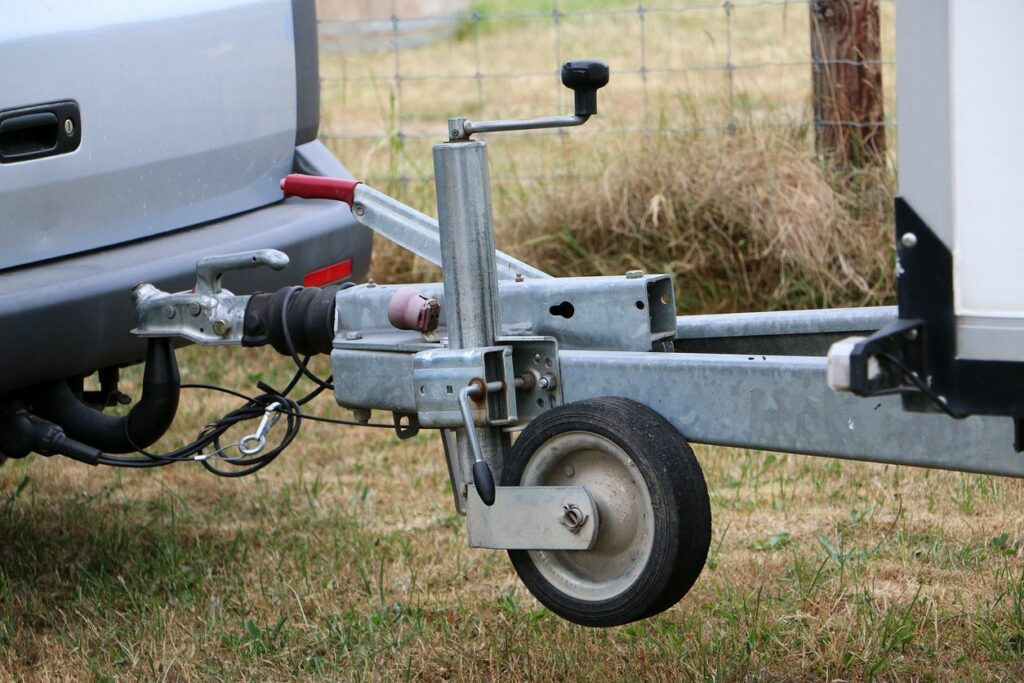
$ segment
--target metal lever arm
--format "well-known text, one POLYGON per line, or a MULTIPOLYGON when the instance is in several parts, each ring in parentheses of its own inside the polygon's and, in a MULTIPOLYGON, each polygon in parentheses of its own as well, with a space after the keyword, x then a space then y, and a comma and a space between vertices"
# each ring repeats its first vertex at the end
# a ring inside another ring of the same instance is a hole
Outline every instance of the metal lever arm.
POLYGON ((222 291, 221 278, 225 272, 254 268, 262 266, 267 266, 274 270, 281 270, 287 266, 289 262, 288 256, 280 251, 272 249, 261 249, 250 251, 204 257, 197 262, 196 271, 196 282, 195 293, 201 295, 214 295, 222 291))
MULTIPOLYGON (((290 174, 280 182, 285 197, 322 198, 343 201, 352 207, 355 219, 378 234, 434 264, 441 266, 441 254, 438 221, 356 180, 290 174)), ((512 280, 518 274, 531 279, 551 278, 548 274, 500 251, 495 251, 499 279, 512 280)))
POLYGON ((554 116, 520 120, 500 120, 472 122, 465 118, 455 118, 449 119, 449 141, 462 141, 467 140, 474 134, 481 133, 539 129, 563 127, 574 127, 584 124, 589 119, 589 115, 581 116, 570 115, 566 116, 554 116))

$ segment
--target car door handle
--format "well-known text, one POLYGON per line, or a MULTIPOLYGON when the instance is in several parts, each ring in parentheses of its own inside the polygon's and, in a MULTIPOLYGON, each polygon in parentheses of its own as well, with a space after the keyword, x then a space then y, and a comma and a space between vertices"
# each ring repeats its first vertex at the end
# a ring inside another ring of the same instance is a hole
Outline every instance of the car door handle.
POLYGON ((81 120, 77 102, 64 101, 19 108, 0 112, 0 164, 12 163, 67 153, 77 149, 81 141, 81 120))

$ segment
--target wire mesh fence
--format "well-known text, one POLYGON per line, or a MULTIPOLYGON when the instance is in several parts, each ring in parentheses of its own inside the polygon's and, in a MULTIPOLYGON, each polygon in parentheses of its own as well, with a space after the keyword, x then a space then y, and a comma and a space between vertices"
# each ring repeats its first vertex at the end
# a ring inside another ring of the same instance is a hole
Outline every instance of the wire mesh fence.
POLYGON ((613 149, 636 140, 656 144, 660 138, 699 134, 731 135, 741 131, 780 130, 807 144, 808 154, 813 154, 813 129, 826 125, 894 127, 893 0, 881 2, 881 59, 872 62, 883 69, 885 121, 816 121, 812 93, 812 72, 839 62, 811 59, 809 11, 815 0, 662 0, 655 2, 617 0, 496 0, 475 3, 461 11, 409 12, 407 3, 389 0, 385 17, 365 18, 339 22, 321 13, 322 137, 355 174, 409 201, 429 196, 432 189, 431 146, 445 139, 447 118, 464 115, 472 119, 513 118, 569 113, 573 94, 560 85, 559 68, 571 58, 601 58, 610 62, 612 82, 599 93, 599 116, 581 129, 503 133, 491 147, 492 183, 519 184, 601 173, 589 156, 579 154, 583 147, 613 149), (355 38, 341 49, 330 38, 340 34, 355 38))

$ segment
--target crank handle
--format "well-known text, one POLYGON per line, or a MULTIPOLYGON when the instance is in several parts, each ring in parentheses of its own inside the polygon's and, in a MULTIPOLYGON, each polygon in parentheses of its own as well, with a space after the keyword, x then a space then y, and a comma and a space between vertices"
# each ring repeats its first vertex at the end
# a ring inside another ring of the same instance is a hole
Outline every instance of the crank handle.
POLYGON ((562 66, 561 77, 563 85, 573 90, 575 98, 573 115, 544 117, 522 120, 503 120, 472 122, 464 118, 451 118, 448 126, 449 142, 468 141, 473 134, 481 133, 580 126, 592 116, 597 114, 597 90, 607 85, 609 78, 609 68, 606 62, 595 60, 576 60, 567 62, 562 66))
POLYGON ((470 402, 470 398, 484 398, 488 392, 502 390, 504 385, 500 382, 485 383, 480 380, 473 380, 473 382, 462 388, 458 395, 458 402, 463 421, 466 434, 474 460, 472 469, 474 486, 481 500, 486 506, 494 505, 496 489, 493 475, 487 463, 483 458, 482 451, 473 418, 470 402))

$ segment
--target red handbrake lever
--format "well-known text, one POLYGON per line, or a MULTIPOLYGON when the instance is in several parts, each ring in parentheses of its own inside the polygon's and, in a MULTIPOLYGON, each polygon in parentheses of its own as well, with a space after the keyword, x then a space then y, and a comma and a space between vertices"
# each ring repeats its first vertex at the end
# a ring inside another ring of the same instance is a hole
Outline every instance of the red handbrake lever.
POLYGON ((361 181, 349 179, 343 179, 297 174, 291 174, 283 178, 280 185, 285 197, 295 196, 309 199, 318 198, 337 200, 342 201, 351 206, 354 200, 354 189, 361 181))

